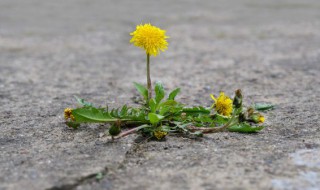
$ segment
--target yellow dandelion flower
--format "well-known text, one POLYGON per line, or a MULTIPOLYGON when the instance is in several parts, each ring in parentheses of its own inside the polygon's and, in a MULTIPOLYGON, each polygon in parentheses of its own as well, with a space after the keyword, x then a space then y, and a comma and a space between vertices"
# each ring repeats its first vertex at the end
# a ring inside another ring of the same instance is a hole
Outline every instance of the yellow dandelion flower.
POLYGON ((168 43, 166 40, 169 37, 165 35, 166 31, 154 26, 149 23, 150 24, 139 25, 137 26, 135 31, 129 34, 134 37, 131 38, 130 43, 132 43, 136 46, 144 49, 148 55, 158 56, 157 55, 161 52, 159 51, 164 51, 167 49, 168 43))
POLYGON ((226 116, 230 116, 232 112, 233 108, 232 100, 222 92, 221 92, 219 97, 217 98, 215 98, 211 93, 211 98, 216 102, 211 106, 214 107, 215 109, 218 113, 219 114, 226 116))
POLYGON ((64 110, 64 114, 65 120, 68 120, 69 118, 74 121, 75 119, 73 115, 72 114, 72 109, 71 108, 67 108, 64 110))
POLYGON ((153 134, 154 136, 155 137, 159 140, 163 139, 168 133, 160 130, 156 130, 156 132, 155 130, 153 134))
POLYGON ((258 121, 260 123, 264 123, 265 119, 265 117, 264 116, 260 114, 258 121))

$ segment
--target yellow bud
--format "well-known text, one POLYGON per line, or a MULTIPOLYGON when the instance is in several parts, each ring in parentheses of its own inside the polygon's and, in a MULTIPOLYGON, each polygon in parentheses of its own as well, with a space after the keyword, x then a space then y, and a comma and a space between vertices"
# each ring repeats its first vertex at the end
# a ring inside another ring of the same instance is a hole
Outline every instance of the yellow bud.
POLYGON ((159 140, 163 139, 168 133, 160 130, 156 130, 156 132, 155 130, 153 134, 154 136, 155 137, 159 140))
POLYGON ((263 123, 265 120, 264 116, 262 114, 258 113, 255 113, 251 114, 250 118, 253 122, 258 123, 263 123))
POLYGON ((64 110, 64 114, 65 120, 66 120, 70 118, 71 118, 71 116, 74 118, 72 115, 72 109, 71 108, 67 108, 64 110))

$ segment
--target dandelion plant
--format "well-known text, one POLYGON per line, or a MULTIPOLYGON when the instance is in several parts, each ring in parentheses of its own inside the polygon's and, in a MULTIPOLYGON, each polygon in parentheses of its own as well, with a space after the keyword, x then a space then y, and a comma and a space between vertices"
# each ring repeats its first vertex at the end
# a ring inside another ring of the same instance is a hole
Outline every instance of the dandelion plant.
POLYGON ((126 104, 118 108, 100 107, 96 107, 92 104, 80 98, 75 97, 81 107, 75 108, 67 108, 63 111, 67 126, 77 129, 82 124, 87 125, 90 123, 104 123, 109 124, 109 133, 112 139, 119 139, 131 134, 138 134, 158 140, 164 139, 168 135, 175 135, 177 134, 191 136, 201 136, 206 133, 212 133, 224 131, 247 133, 258 132, 265 127, 261 125, 265 120, 264 116, 258 111, 265 111, 273 108, 273 105, 267 104, 257 104, 248 108, 243 105, 243 95, 240 89, 236 90, 233 100, 222 91, 217 98, 212 94, 210 95, 213 101, 212 107, 196 106, 188 106, 180 102, 176 101, 176 97, 180 92, 180 88, 176 88, 167 95, 161 82, 157 82, 153 90, 152 87, 150 69, 150 57, 158 55, 161 51, 165 51, 168 47, 166 31, 148 23, 136 26, 136 30, 130 33, 132 37, 130 41, 134 45, 143 49, 146 53, 147 83, 147 88, 143 84, 135 83, 133 84, 142 97, 144 102, 138 107, 128 107, 126 104), (155 96, 151 96, 153 91, 155 96))

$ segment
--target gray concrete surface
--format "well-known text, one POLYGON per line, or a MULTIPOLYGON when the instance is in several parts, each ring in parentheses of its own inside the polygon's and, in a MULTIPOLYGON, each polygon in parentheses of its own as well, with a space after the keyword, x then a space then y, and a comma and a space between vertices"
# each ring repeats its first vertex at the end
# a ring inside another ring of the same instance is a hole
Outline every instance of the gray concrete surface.
POLYGON ((320 143, 319 116, 320 104, 320 1, 301 1, 211 0, 195 1, 187 0, 164 1, 96 0, 0 0, 0 190, 41 189, 131 189, 300 189, 311 190, 320 188, 320 143), (263 101, 276 104, 276 109, 267 113, 266 129, 257 134, 220 133, 207 135, 201 140, 169 136, 165 142, 138 142, 136 135, 111 143, 108 137, 102 135, 108 126, 84 126, 77 130, 68 129, 63 123, 63 108, 76 105, 72 95, 78 95, 98 105, 108 104, 114 107, 124 103, 134 104, 131 98, 137 96, 131 82, 145 82, 144 52, 129 44, 129 32, 133 31, 137 23, 150 22, 166 30, 170 37, 168 50, 152 60, 152 81, 162 80, 168 90, 180 86, 183 90, 178 100, 191 105, 208 105, 212 104, 209 94, 222 90, 230 94, 237 88, 243 88, 246 104, 263 101), (105 176, 99 181, 94 178, 101 171, 105 176))

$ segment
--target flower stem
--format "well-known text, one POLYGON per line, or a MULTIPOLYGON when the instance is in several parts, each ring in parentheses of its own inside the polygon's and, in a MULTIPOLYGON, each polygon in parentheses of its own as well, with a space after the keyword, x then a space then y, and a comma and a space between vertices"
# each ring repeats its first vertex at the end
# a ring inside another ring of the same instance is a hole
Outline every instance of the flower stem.
POLYGON ((189 126, 186 128, 192 132, 199 131, 201 131, 203 133, 214 133, 221 132, 228 128, 228 127, 236 124, 238 122, 232 123, 233 122, 229 122, 224 125, 220 127, 213 127, 215 128, 209 127, 211 128, 205 127, 199 127, 193 126, 189 126))
POLYGON ((137 127, 132 129, 131 129, 120 134, 117 136, 113 138, 116 139, 121 139, 119 138, 124 137, 133 133, 134 133, 140 129, 141 128, 137 127))
POLYGON ((212 133, 221 132, 228 128, 229 127, 238 123, 240 122, 236 120, 238 116, 236 116, 236 112, 239 110, 235 110, 233 113, 233 114, 230 119, 227 123, 220 127, 216 127, 212 128, 204 127, 188 126, 187 129, 191 131, 191 132, 200 131, 203 133, 212 133))
POLYGON ((151 83, 150 70, 150 54, 147 54, 147 83, 148 95, 147 104, 152 97, 152 87, 151 83))
POLYGON ((121 133, 117 136, 114 137, 114 139, 119 139, 126 136, 136 132, 143 128, 149 127, 151 126, 144 124, 146 125, 142 125, 138 127, 136 127, 121 133))

